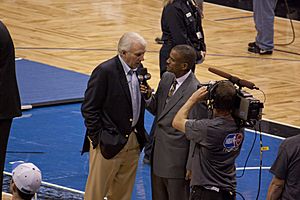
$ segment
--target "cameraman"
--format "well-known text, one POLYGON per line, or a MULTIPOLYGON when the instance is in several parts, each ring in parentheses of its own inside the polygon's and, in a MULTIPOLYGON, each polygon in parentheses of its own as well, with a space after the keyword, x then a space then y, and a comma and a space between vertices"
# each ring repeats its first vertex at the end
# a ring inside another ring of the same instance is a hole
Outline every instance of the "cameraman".
POLYGON ((221 81, 213 85, 209 92, 208 91, 204 86, 197 90, 188 100, 176 115, 172 123, 173 127, 186 134, 187 139, 196 143, 191 160, 191 200, 234 200, 236 191, 236 177, 235 160, 239 154, 244 139, 244 135, 236 124, 234 119, 232 116, 232 111, 236 95, 236 89, 232 83, 228 81, 221 81), (205 100, 208 93, 212 95, 213 103, 213 118, 209 119, 195 120, 187 118, 189 112, 195 103, 205 100))

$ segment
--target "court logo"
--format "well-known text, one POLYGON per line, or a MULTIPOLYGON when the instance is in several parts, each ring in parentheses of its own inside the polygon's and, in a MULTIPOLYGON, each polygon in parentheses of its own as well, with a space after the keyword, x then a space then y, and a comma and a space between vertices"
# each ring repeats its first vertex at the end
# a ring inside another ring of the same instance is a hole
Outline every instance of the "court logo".
POLYGON ((224 140, 223 144, 224 148, 225 153, 226 152, 229 152, 238 150, 238 149, 242 143, 243 141, 243 134, 241 133, 230 133, 232 134, 228 134, 224 140))

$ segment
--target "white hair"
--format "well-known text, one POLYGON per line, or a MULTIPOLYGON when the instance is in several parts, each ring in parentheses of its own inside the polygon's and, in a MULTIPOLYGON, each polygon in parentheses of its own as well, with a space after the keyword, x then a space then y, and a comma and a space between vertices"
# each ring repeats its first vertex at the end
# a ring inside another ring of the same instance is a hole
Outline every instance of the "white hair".
POLYGON ((132 45, 133 44, 137 43, 142 44, 145 48, 146 46, 146 41, 142 36, 135 32, 128 32, 124 34, 123 34, 118 43, 118 50, 119 54, 123 52, 121 51, 129 51, 132 45))

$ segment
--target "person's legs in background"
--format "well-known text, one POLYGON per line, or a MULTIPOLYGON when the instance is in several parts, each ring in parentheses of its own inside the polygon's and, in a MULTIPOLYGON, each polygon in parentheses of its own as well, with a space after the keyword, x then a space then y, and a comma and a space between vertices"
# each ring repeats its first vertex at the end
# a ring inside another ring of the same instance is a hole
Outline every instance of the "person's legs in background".
POLYGON ((253 3, 254 20, 257 33, 255 42, 251 43, 248 44, 248 51, 253 53, 257 53, 262 55, 267 54, 272 54, 274 46, 274 27, 275 9, 277 2, 277 0, 263 0, 265 1, 258 0, 254 0, 253 3))
POLYGON ((150 164, 151 162, 151 155, 153 143, 153 138, 151 134, 149 137, 149 140, 145 146, 144 150, 144 154, 143 163, 146 164, 150 164))
POLYGON ((167 60, 169 57, 170 51, 171 53, 172 46, 165 44, 163 44, 160 50, 159 57, 160 73, 160 78, 162 77, 163 73, 167 71, 167 60))
POLYGON ((154 119, 150 133, 148 138, 148 142, 146 144, 144 148, 144 154, 143 163, 146 164, 151 164, 152 157, 153 141, 153 135, 156 124, 155 119, 154 119))

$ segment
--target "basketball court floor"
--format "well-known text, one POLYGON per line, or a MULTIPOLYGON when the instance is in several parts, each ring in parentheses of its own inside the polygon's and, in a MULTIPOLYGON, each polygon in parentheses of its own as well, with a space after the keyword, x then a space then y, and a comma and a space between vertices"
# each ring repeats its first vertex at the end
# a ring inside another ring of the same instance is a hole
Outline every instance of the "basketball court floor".
MULTIPOLYGON (((154 38, 160 35, 161 0, 108 0, 96 1, 92 0, 82 1, 78 0, 70 1, 55 0, 43 1, 21 0, 15 1, 5 0, 0 2, 0 18, 7 26, 11 33, 16 49, 16 58, 18 82, 24 115, 14 120, 8 146, 5 166, 4 191, 8 192, 8 187, 11 175, 11 163, 20 160, 34 163, 42 170, 43 176, 42 188, 38 194, 38 199, 83 199, 84 189, 88 173, 88 154, 80 155, 85 132, 80 108, 89 75, 96 65, 116 54, 115 46, 118 39, 125 31, 135 31, 144 36, 148 43, 144 64, 153 77, 148 82, 155 88, 159 82, 158 55, 160 45, 154 43, 154 38)), ((251 9, 252 3, 247 0, 234 1, 230 0, 209 0, 204 2, 204 15, 203 22, 208 50, 205 62, 197 67, 195 74, 200 81, 219 80, 219 77, 208 72, 207 67, 214 67, 253 82, 263 90, 267 98, 265 105, 262 124, 263 134, 250 130, 245 131, 246 136, 242 151, 236 162, 238 176, 237 199, 265 199, 271 176, 269 169, 275 158, 280 144, 284 138, 299 133, 300 121, 299 115, 300 109, 300 69, 300 43, 297 36, 300 30, 300 21, 294 21, 295 39, 291 45, 284 45, 291 41, 293 36, 290 21, 281 17, 286 16, 283 0, 279 0, 276 11, 279 17, 275 21, 275 49, 273 55, 264 57, 247 53, 247 44, 255 39, 255 31, 251 9), (260 153, 260 141, 269 149, 260 153)), ((143 151, 140 158, 132 200, 151 200, 150 167, 142 163, 143 151)), ((287 0, 296 20, 300 19, 298 0, 287 0)), ((145 128, 149 133, 154 117, 146 112, 145 121, 145 128)), ((263 95, 257 91, 252 91, 253 95, 262 101, 263 95)))

